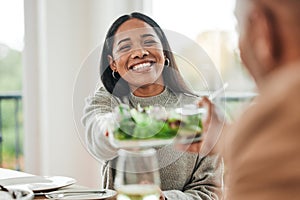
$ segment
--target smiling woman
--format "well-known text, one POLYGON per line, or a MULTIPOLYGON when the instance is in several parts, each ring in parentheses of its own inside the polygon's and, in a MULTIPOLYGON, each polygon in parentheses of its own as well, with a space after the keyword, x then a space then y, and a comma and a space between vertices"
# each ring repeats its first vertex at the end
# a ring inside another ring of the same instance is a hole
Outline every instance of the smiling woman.
MULTIPOLYGON (((105 163, 103 169, 103 186, 113 188, 116 171, 114 167, 115 165, 117 153, 119 149, 109 139, 112 132, 112 125, 118 120, 114 118, 113 112, 116 107, 126 103, 129 108, 139 109, 157 105, 161 108, 169 108, 180 107, 185 104, 190 104, 195 102, 198 98, 187 86, 179 71, 167 38, 158 24, 147 16, 140 13, 133 13, 119 17, 112 25, 109 29, 103 46, 100 63, 100 73, 102 82, 104 86, 97 89, 93 96, 87 98, 82 121, 86 129, 86 144, 89 150, 96 158, 105 163)), ((218 199, 222 186, 222 165, 220 158, 214 155, 201 157, 197 154, 192 154, 176 151, 172 145, 157 147, 157 155, 161 180, 162 200, 165 196, 169 199, 201 199, 205 196, 208 199, 218 199)), ((132 131, 130 124, 127 124, 128 130, 132 131)), ((124 108, 121 112, 126 114, 124 108)))
POLYGON ((163 53, 162 46, 157 35, 150 25, 138 19, 134 18, 127 21, 120 26, 114 38, 114 42, 112 56, 108 55, 110 62, 110 66, 114 72, 119 73, 124 80, 127 81, 131 91, 137 96, 151 96, 156 95, 162 92, 164 88, 163 83, 162 70, 163 72, 164 63, 166 59, 163 53))
POLYGON ((119 18, 111 27, 107 34, 101 57, 101 62, 100 69, 101 79, 105 87, 108 91, 116 96, 121 98, 128 95, 130 92, 135 93, 143 90, 145 91, 136 96, 153 96, 161 93, 165 85, 169 87, 176 92, 180 92, 192 94, 189 88, 187 87, 178 71, 178 67, 177 66, 169 44, 165 35, 156 22, 144 15, 137 13, 132 13, 131 16, 126 15, 119 18), (147 64, 151 66, 150 68, 146 68, 147 64), (137 64, 143 64, 138 67, 137 64), (137 83, 139 79, 141 83, 137 83), (157 89, 157 91, 152 91, 157 89))

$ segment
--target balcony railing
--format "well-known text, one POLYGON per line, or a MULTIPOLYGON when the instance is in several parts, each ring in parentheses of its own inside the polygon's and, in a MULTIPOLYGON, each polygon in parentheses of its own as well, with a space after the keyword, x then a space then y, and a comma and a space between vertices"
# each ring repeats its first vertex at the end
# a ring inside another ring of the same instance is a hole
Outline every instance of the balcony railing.
POLYGON ((4 131, 3 126, 3 119, 8 120, 12 122, 11 120, 13 120, 14 128, 14 139, 15 137, 14 145, 15 165, 14 169, 19 170, 20 170, 21 161, 20 160, 20 156, 22 151, 21 149, 21 145, 20 124, 19 116, 20 112, 20 105, 22 97, 21 93, 0 93, 0 167, 4 166, 3 165, 3 144, 5 143, 6 139, 3 132, 4 131), (3 102, 6 101, 10 101, 14 102, 14 106, 12 113, 8 114, 7 113, 3 113, 3 102))

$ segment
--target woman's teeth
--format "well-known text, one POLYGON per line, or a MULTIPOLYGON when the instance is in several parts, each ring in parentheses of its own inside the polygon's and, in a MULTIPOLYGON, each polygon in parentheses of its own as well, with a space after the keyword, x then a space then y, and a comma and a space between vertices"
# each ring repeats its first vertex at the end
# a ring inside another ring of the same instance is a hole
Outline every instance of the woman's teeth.
POLYGON ((146 68, 149 68, 151 65, 151 63, 141 63, 143 64, 139 64, 132 67, 132 70, 135 71, 140 71, 146 68))

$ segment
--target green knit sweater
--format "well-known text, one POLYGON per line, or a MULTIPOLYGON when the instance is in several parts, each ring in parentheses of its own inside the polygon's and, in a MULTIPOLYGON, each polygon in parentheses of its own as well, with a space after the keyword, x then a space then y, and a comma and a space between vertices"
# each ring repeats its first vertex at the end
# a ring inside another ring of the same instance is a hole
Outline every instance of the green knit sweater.
MULTIPOLYGON (((223 164, 222 159, 218 156, 208 156, 202 157, 197 154, 176 151, 172 144, 157 149, 157 155, 160 168, 161 188, 167 199, 181 200, 198 199, 220 199, 223 183, 223 164)), ((156 96, 144 98, 138 97, 132 94, 127 98, 122 100, 112 95, 101 87, 91 96, 86 99, 86 104, 82 121, 86 128, 86 144, 89 150, 97 159, 103 163, 102 169, 103 187, 112 188, 115 174, 115 159, 118 149, 112 145, 104 134, 108 127, 107 125, 110 118, 106 116, 117 106, 123 102, 127 103, 132 107, 136 107, 139 103, 142 107, 152 105, 161 105, 167 107, 177 107, 185 104, 194 102, 197 97, 187 94, 176 94, 167 88, 160 94, 156 96)))

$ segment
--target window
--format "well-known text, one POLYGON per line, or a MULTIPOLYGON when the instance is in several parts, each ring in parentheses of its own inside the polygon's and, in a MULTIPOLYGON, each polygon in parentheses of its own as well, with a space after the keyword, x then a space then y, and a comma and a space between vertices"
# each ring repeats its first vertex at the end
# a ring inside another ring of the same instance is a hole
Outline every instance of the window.
POLYGON ((236 20, 233 13, 235 4, 235 0, 209 0, 197 0, 181 1, 167 0, 161 1, 157 0, 153 0, 152 14, 156 21, 159 23, 162 28, 178 32, 193 40, 202 47, 211 59, 219 72, 224 82, 228 82, 229 86, 228 90, 233 91, 250 91, 254 89, 255 85, 244 68, 243 68, 239 57, 237 45, 238 38, 235 30, 236 20))
POLYGON ((23 48, 24 23, 23 20, 23 0, 13 0, 7 1, 1 0, 0 3, 0 78, 0 166, 8 168, 21 169, 22 167, 22 128, 21 124, 22 118, 22 106, 21 99, 22 79, 22 67, 21 56, 23 48))
MULTIPOLYGON (((246 70, 242 65, 239 55, 238 44, 238 36, 235 30, 236 24, 236 20, 234 14, 235 0, 196 0, 182 1, 166 0, 162 1, 156 0, 152 0, 152 16, 158 23, 164 29, 175 31, 187 37, 198 45, 198 48, 202 48, 206 53, 212 62, 214 68, 225 84, 226 81, 229 85, 226 91, 226 112, 231 120, 235 119, 242 111, 242 107, 250 101, 256 94, 253 92, 256 87, 252 79, 246 70)), ((199 78, 209 79, 215 77, 215 73, 209 76, 205 75, 195 77, 195 70, 182 70, 183 74, 196 90, 208 90, 204 87, 199 78)), ((190 54, 195 54, 193 58, 199 56, 199 53, 194 53, 194 49, 184 49, 190 54)), ((179 62, 179 65, 184 64, 179 62)), ((217 88, 215 86, 213 90, 217 88)))

